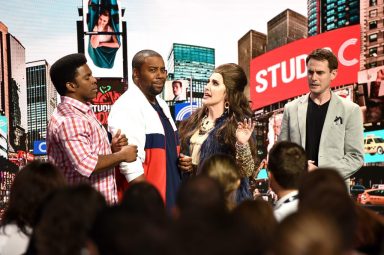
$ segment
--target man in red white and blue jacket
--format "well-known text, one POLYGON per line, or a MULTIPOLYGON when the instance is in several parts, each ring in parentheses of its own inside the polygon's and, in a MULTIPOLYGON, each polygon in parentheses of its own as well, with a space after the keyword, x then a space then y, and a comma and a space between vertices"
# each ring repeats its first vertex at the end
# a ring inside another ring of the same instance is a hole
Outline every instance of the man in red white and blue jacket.
POLYGON ((108 120, 109 130, 113 135, 119 128, 128 139, 128 143, 137 145, 138 149, 138 156, 137 160, 131 163, 120 163, 120 171, 125 177, 122 182, 122 187, 118 183, 118 189, 120 193, 126 188, 128 182, 134 182, 146 180, 155 186, 159 191, 166 203, 167 208, 171 208, 174 205, 178 188, 181 182, 181 176, 178 167, 179 142, 176 127, 166 102, 157 96, 162 92, 167 75, 163 59, 157 52, 150 50, 142 50, 135 55, 132 61, 132 76, 134 85, 130 85, 128 89, 115 103, 112 107, 108 120))

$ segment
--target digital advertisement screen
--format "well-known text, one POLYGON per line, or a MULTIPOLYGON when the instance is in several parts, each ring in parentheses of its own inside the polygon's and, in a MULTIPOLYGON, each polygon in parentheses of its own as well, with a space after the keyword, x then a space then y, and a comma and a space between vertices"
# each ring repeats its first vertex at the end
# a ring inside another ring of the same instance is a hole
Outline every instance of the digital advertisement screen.
POLYGON ((163 99, 166 101, 176 101, 174 102, 181 101, 185 101, 186 99, 186 92, 189 85, 189 81, 187 80, 170 80, 165 82, 163 99))
POLYGON ((338 73, 336 78, 331 82, 332 87, 343 85, 356 83, 359 69, 360 51, 360 25, 354 25, 335 30, 292 42, 284 46, 275 49, 253 59, 250 65, 250 93, 252 104, 252 109, 256 109, 297 96, 304 94, 309 92, 307 79, 306 58, 309 53, 318 48, 328 48, 336 55, 339 61, 338 73))
POLYGON ((127 84, 124 80, 115 78, 101 78, 97 80, 98 87, 98 91, 96 97, 92 101, 92 108, 97 118, 100 122, 102 124, 106 127, 107 125, 107 121, 111 107, 115 102, 124 92, 127 88, 127 84))
POLYGON ((358 72, 358 82, 360 83, 358 86, 357 103, 361 106, 363 113, 364 119, 364 123, 373 123, 382 122, 384 118, 384 113, 383 115, 384 107, 384 66, 372 68, 358 72))
POLYGON ((364 132, 364 161, 365 163, 369 163, 384 162, 384 130, 376 130, 374 131, 364 132))
POLYGON ((87 63, 93 72, 93 76, 98 77, 123 77, 123 58, 122 39, 120 34, 122 30, 122 25, 119 0, 83 0, 84 26, 84 49, 86 57, 88 61, 87 63))

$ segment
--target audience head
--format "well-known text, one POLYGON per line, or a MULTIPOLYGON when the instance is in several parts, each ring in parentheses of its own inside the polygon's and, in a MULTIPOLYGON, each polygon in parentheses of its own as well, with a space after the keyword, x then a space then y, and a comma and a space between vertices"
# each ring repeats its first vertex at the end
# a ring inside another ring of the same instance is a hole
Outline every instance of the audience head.
POLYGON ((294 213, 288 216, 278 225, 276 233, 274 237, 273 254, 278 255, 337 255, 344 254, 342 247, 339 231, 335 224, 336 223, 324 215, 313 212, 301 212, 299 213, 294 213))
POLYGON ((214 155, 205 160, 202 164, 201 169, 201 174, 206 175, 218 181, 223 189, 225 196, 227 200, 227 205, 229 209, 233 208, 235 205, 235 192, 240 184, 240 174, 238 168, 234 159, 228 155, 224 154, 214 154, 214 155))
POLYGON ((156 224, 149 220, 147 215, 129 215, 124 208, 118 206, 106 208, 99 213, 90 231, 90 238, 97 248, 98 252, 97 254, 104 255, 120 255, 133 254, 137 255, 156 254, 170 254, 169 250, 170 246, 168 240, 168 233, 166 229, 156 224))
POLYGON ((147 182, 139 182, 131 185, 124 193, 123 198, 121 203, 121 207, 131 214, 146 216, 148 220, 153 220, 163 222, 166 218, 166 213, 165 209, 164 202, 158 190, 151 184, 147 182))
POLYGON ((33 161, 21 169, 16 175, 10 191, 10 198, 6 209, 3 216, 2 224, 5 225, 11 223, 15 223, 26 234, 26 227, 32 227, 35 223, 38 211, 40 207, 45 201, 49 195, 51 193, 57 189, 64 187, 66 183, 63 175, 59 169, 52 164, 47 162, 33 161))
POLYGON ((317 170, 309 172, 306 175, 303 179, 299 187, 299 211, 307 212, 307 211, 320 213, 333 220, 339 228, 343 238, 342 239, 345 249, 351 249, 354 234, 356 227, 356 222, 357 218, 355 209, 355 205, 350 196, 345 181, 335 169, 319 168, 317 170))
POLYGON ((217 181, 207 176, 200 175, 190 178, 189 180, 182 184, 178 192, 176 203, 180 218, 197 219, 205 219, 220 220, 226 211, 226 202, 223 190, 217 181))
POLYGON ((103 196, 92 187, 86 184, 82 184, 77 186, 70 186, 56 192, 52 196, 47 202, 42 210, 39 221, 34 230, 34 237, 36 250, 39 255, 49 255, 53 254, 60 255, 65 255, 69 254, 76 255, 80 255, 82 251, 86 246, 86 242, 88 239, 88 233, 96 217, 97 213, 106 207, 106 202, 103 196))
POLYGON ((259 199, 261 200, 248 200, 243 202, 235 208, 232 212, 233 217, 235 222, 240 229, 235 233, 241 236, 241 238, 247 238, 253 244, 252 247, 254 254, 265 254, 271 247, 271 241, 273 240, 276 228, 278 223, 273 213, 273 209, 270 203, 266 201, 259 199))
POLYGON ((307 168, 308 166, 306 154, 303 148, 299 145, 295 143, 287 141, 283 141, 275 144, 271 149, 269 153, 268 160, 268 170, 270 174, 271 187, 276 193, 279 188, 284 190, 291 189, 298 189, 299 183, 304 174, 307 172, 307 168), (278 185, 280 187, 275 187, 278 185))

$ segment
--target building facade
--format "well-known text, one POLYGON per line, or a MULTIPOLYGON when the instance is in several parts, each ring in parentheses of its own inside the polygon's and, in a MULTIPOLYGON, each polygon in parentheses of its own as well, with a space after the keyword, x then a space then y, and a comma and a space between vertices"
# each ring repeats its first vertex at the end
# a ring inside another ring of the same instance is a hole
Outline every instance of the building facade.
MULTIPOLYGON (((307 4, 308 8, 308 36, 311 36, 335 29, 351 25, 359 24, 360 20, 359 11, 360 13, 360 0, 308 0, 307 4)), ((362 2, 366 0, 362 0, 362 2)), ((378 0, 371 0, 376 1, 378 0)))
POLYGON ((10 190, 16 173, 19 167, 9 160, 9 151, 16 149, 10 146, 11 142, 10 137, 15 136, 16 132, 20 134, 19 130, 23 131, 21 127, 22 123, 22 118, 20 110, 17 111, 18 106, 11 101, 19 97, 20 88, 18 85, 23 86, 23 77, 25 83, 25 49, 14 37, 9 34, 7 26, 0 21, 0 221, 9 198, 10 190), (13 114, 15 112, 19 114, 14 118, 13 114))
POLYGON ((8 80, 9 100, 8 104, 9 110, 9 151, 14 152, 21 150, 25 151, 26 149, 27 116, 26 74, 25 53, 25 49, 18 39, 9 33, 7 34, 8 54, 8 80))
POLYGON ((45 60, 39 60, 26 63, 27 92, 27 101, 28 123, 28 141, 29 149, 34 149, 33 147, 34 141, 42 140, 46 140, 46 134, 48 121, 53 112, 53 111, 57 104, 57 93, 49 77, 49 69, 50 67, 45 60))
POLYGON ((267 23, 267 51, 269 51, 282 46, 299 39, 306 38, 308 31, 308 22, 306 17, 296 12, 289 9, 285 10, 276 16, 267 23))
POLYGON ((187 80, 192 81, 192 85, 187 90, 187 101, 190 101, 190 90, 192 86, 192 92, 193 102, 197 102, 198 105, 201 105, 201 101, 203 96, 204 88, 215 67, 215 49, 206 47, 184 44, 174 43, 168 58, 167 69, 169 74, 168 77, 171 80, 187 80))
POLYGON ((9 135, 8 132, 9 128, 8 127, 9 107, 7 107, 9 98, 8 89, 8 77, 8 54, 7 40, 8 28, 0 21, 0 123, 0 156, 4 158, 8 158, 8 139, 9 135))
POLYGON ((383 39, 384 31, 384 25, 383 21, 384 13, 384 5, 383 1, 371 0, 362 0, 360 3, 361 7, 360 9, 361 39, 361 45, 360 70, 368 69, 383 65, 384 63, 384 37, 383 39))
POLYGON ((238 64, 242 67, 246 74, 248 83, 244 91, 244 93, 249 100, 250 98, 249 83, 250 75, 249 77, 250 67, 250 63, 252 59, 256 57, 265 53, 266 49, 267 35, 253 30, 249 30, 243 37, 238 40, 238 64))

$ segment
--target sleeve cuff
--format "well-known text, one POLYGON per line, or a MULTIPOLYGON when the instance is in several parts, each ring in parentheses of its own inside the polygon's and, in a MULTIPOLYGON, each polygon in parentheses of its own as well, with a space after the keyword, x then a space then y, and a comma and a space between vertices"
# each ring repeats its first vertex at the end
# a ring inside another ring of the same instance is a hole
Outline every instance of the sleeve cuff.
POLYGON ((125 177, 128 182, 130 182, 140 176, 144 174, 144 170, 142 166, 142 164, 140 160, 136 160, 135 162, 129 163, 121 163, 120 166, 120 171, 125 177))

